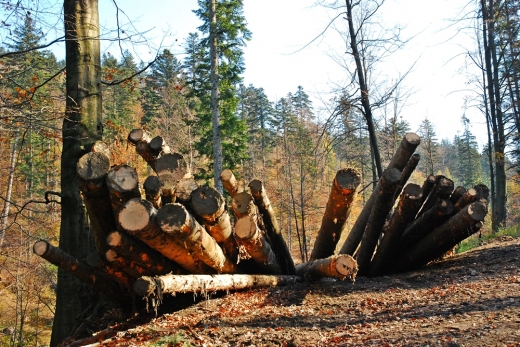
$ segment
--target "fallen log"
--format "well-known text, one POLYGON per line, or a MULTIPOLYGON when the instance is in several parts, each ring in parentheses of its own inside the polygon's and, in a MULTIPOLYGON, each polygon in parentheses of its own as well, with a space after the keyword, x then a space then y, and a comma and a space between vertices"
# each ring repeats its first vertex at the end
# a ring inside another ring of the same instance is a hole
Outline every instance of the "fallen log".
POLYGON ((131 235, 142 241, 152 248, 156 250, 169 259, 177 263, 191 273, 199 274, 212 273, 213 271, 171 236, 162 231, 156 220, 157 211, 150 202, 140 199, 132 199, 126 203, 120 211, 118 220, 122 228, 131 235))
POLYGON ((232 209, 236 218, 239 219, 245 216, 254 216, 256 219, 259 216, 258 209, 255 204, 254 197, 250 194, 246 192, 239 192, 241 193, 236 193, 232 199, 232 209))
POLYGON ((106 180, 107 174, 110 169, 110 163, 109 159, 105 154, 96 152, 89 152, 81 157, 77 164, 78 183, 87 212, 94 238, 96 249, 100 252, 104 253, 108 248, 105 242, 106 237, 111 231, 116 229, 116 220, 113 212, 106 180))
POLYGON ((238 250, 237 245, 233 236, 232 227, 229 215, 227 211, 225 199, 216 189, 206 186, 195 189, 191 194, 190 205, 198 218, 197 219, 204 227, 209 234, 223 249, 226 257, 236 264, 238 259, 238 250))
POLYGON ((166 142, 163 137, 159 136, 157 136, 151 139, 149 144, 151 149, 157 158, 165 154, 167 154, 171 153, 171 150, 169 146, 166 142))
POLYGON ((236 179, 232 171, 228 169, 224 169, 221 173, 220 175, 220 179, 224 187, 232 199, 238 193, 239 189, 238 181, 236 179))
POLYGON ((114 231, 107 236, 107 243, 114 251, 127 259, 135 262, 155 275, 163 275, 169 273, 180 274, 184 274, 187 272, 181 266, 173 262, 165 257, 157 251, 151 248, 141 241, 136 240, 132 237, 118 231, 114 231))
POLYGON ((150 202, 154 207, 154 208, 158 209, 162 206, 161 191, 161 184, 157 176, 148 176, 144 182, 143 186, 145 193, 146 200, 150 202))
POLYGON ((191 176, 187 170, 187 164, 181 154, 177 153, 169 153, 157 158, 155 170, 162 186, 162 199, 164 204, 175 202, 175 189, 177 184, 182 178, 191 176))
POLYGON ((90 152, 102 153, 103 154, 107 157, 110 158, 111 152, 110 154, 110 150, 108 146, 104 141, 98 140, 99 141, 95 141, 90 150, 90 152))
POLYGON ((175 190, 175 201, 180 203, 187 207, 191 207, 191 195, 199 186, 193 177, 183 177, 177 184, 175 190))
POLYGON ((271 245, 281 268, 283 274, 293 275, 295 272, 294 262, 282 234, 282 230, 279 225, 273 209, 262 182, 258 180, 254 180, 249 183, 250 191, 255 200, 255 202, 261 215, 263 223, 266 229, 267 235, 271 241, 271 245))
POLYGON ((358 269, 357 262, 349 255, 339 254, 341 255, 333 255, 327 258, 313 260, 296 265, 296 274, 302 276, 308 281, 323 277, 336 278, 343 280, 349 278, 353 281, 355 280, 358 269))
POLYGON ((198 258, 210 267, 220 273, 235 273, 238 269, 235 263, 234 263, 227 258, 221 248, 217 243, 195 219, 186 209, 183 205, 175 203, 176 204, 166 204, 157 212, 157 223, 164 232, 172 237, 182 244, 198 258))
POLYGON ((474 226, 483 221, 487 213, 487 205, 478 201, 472 203, 464 208, 446 222, 421 239, 417 244, 405 252, 398 260, 395 267, 395 271, 405 271, 420 268, 454 246, 461 241, 469 236, 470 233, 474 231, 474 226))
POLYGON ((114 268, 114 267, 107 263, 106 259, 98 251, 90 253, 87 257, 87 263, 91 268, 104 274, 111 278, 115 279, 122 287, 126 289, 131 290, 134 282, 136 281, 132 278, 126 273, 119 269, 114 268))
MULTIPOLYGON (((341 254, 346 254, 353 255, 361 241, 373 207, 377 194, 379 182, 360 213, 340 251, 341 254)), ((420 140, 419 136, 414 133, 408 132, 404 137, 399 147, 387 167, 387 169, 397 168, 400 172, 404 169, 413 153, 419 144, 420 140)))
POLYGON ((422 204, 421 194, 422 190, 420 186, 416 184, 407 184, 401 195, 397 206, 390 220, 388 225, 384 230, 382 239, 370 264, 368 274, 369 277, 375 277, 386 273, 389 266, 397 257, 399 253, 399 245, 401 237, 408 224, 414 219, 422 204))
POLYGON ((148 164, 154 171, 155 168, 157 157, 153 151, 150 146, 151 137, 145 130, 141 129, 134 129, 129 133, 128 138, 128 142, 135 146, 137 152, 148 164))
POLYGON ((108 188, 110 195, 110 199, 112 206, 116 219, 122 206, 128 201, 134 198, 140 198, 141 196, 139 189, 139 183, 137 171, 132 167, 124 164, 112 167, 107 174, 107 178, 106 179, 108 188))
POLYGON ((33 245, 33 252, 37 255, 43 258, 79 279, 89 286, 93 288, 111 299, 119 302, 128 299, 117 282, 107 277, 97 273, 86 265, 81 262, 77 259, 55 247, 46 241, 40 240, 33 245))
POLYGON ((467 191, 465 187, 461 186, 458 186, 453 192, 450 196, 450 200, 455 206, 455 204, 462 195, 467 191))
POLYGON ((118 254, 113 249, 109 249, 105 254, 105 257, 109 264, 115 268, 121 270, 126 273, 133 278, 138 278, 142 276, 148 275, 152 275, 152 273, 146 269, 135 262, 128 259, 118 254))
POLYGON ((256 223, 256 219, 254 216, 246 215, 237 220, 235 227, 235 237, 237 242, 260 267, 264 271, 268 274, 281 274, 282 272, 276 258, 276 256, 270 245, 266 240, 262 232, 258 227, 256 223))
POLYGON ((208 292, 237 290, 249 288, 251 289, 256 288, 282 286, 298 283, 303 281, 302 276, 274 275, 270 275, 221 274, 219 275, 168 275, 152 277, 143 277, 137 280, 134 286, 134 292, 139 296, 145 298, 151 298, 161 299, 163 294, 171 294, 192 292, 204 294, 208 292))
POLYGON ((457 213, 466 206, 475 201, 478 199, 478 193, 476 189, 472 188, 471 188, 464 192, 454 205, 454 213, 457 213))
POLYGON ((391 210, 394 203, 394 195, 398 185, 401 180, 401 171, 395 168, 384 170, 378 185, 378 191, 374 201, 372 210, 365 229, 359 249, 356 256, 356 260, 358 263, 360 276, 367 273, 369 265, 388 214, 391 210))
POLYGON ((332 186, 319 231, 318 232, 311 255, 310 260, 326 258, 332 255, 340 238, 347 219, 350 213, 350 209, 359 189, 361 182, 361 175, 357 170, 348 168, 338 171, 332 183, 332 186))
POLYGON ((412 155, 412 156, 407 163, 401 174, 401 179, 399 184, 396 190, 394 200, 396 200, 399 196, 406 185, 408 180, 420 161, 420 155, 416 153, 412 155))
POLYGON ((432 209, 439 199, 448 199, 452 193, 454 189, 454 182, 446 177, 441 175, 437 175, 435 181, 435 183, 433 188, 428 195, 421 209, 416 217, 417 218, 422 214, 432 209))

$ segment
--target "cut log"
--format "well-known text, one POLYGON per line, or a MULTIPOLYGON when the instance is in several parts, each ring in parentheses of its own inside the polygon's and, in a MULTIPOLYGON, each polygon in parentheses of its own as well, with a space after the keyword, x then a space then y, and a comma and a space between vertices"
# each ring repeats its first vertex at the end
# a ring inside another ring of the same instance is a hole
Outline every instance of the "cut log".
POLYGON ((372 211, 368 220, 356 258, 359 268, 359 275, 367 274, 369 265, 388 214, 391 210, 394 203, 394 197, 397 187, 401 180, 401 171, 395 168, 384 170, 378 185, 379 187, 373 206, 372 211))
POLYGON ((154 154, 158 157, 162 156, 162 155, 171 153, 171 150, 169 146, 166 142, 163 137, 159 136, 155 136, 157 137, 152 138, 149 145, 154 154))
POLYGON ((398 260, 396 266, 396 271, 405 271, 420 268, 454 246, 474 232, 474 226, 483 221, 487 213, 487 208, 485 204, 481 202, 474 202, 464 208, 446 222, 432 231, 422 239, 413 247, 405 252, 398 260))
POLYGON ((238 260, 238 249, 232 231, 232 227, 229 215, 227 211, 225 199, 215 188, 204 186, 196 189, 192 192, 190 204, 197 217, 198 221, 203 225, 205 229, 223 249, 226 257, 236 264, 238 260))
POLYGON ((295 272, 294 262, 286 243, 283 237, 282 230, 279 225, 275 214, 262 182, 258 180, 254 180, 249 183, 250 191, 255 200, 255 202, 261 215, 263 223, 266 229, 267 235, 271 241, 271 245, 281 268, 283 274, 293 275, 295 272))
POLYGON ((400 249, 404 251, 414 245, 425 236, 447 220, 452 213, 454 209, 453 203, 448 199, 439 199, 435 205, 429 210, 422 214, 407 227, 401 238, 400 245, 400 249))
POLYGON ((161 193, 162 189, 161 184, 157 176, 148 176, 144 182, 143 187, 145 192, 146 200, 152 203, 154 208, 158 209, 162 206, 161 193))
POLYGON ((384 230, 384 235, 370 264, 368 274, 369 277, 375 277, 386 273, 390 263, 394 262, 399 253, 399 244, 401 236, 408 224, 412 221, 419 210, 422 203, 421 194, 422 190, 420 186, 415 184, 407 184, 401 195, 397 206, 392 216, 388 225, 384 230))
POLYGON ((344 279, 349 278, 354 282, 358 269, 357 262, 349 255, 339 254, 341 255, 334 255, 324 259, 313 260, 296 265, 296 273, 301 276, 302 276, 307 280, 312 280, 318 278, 324 277, 344 279))
POLYGON ((190 272, 197 274, 212 273, 213 271, 193 255, 182 245, 169 235, 163 232, 156 221, 156 217, 157 211, 149 201, 138 199, 132 199, 126 203, 120 211, 118 220, 122 228, 131 235, 142 241, 152 248, 156 250, 169 259, 177 263, 190 272))
POLYGON ((114 279, 124 288, 128 290, 131 290, 135 280, 126 273, 119 269, 113 267, 107 263, 106 258, 96 251, 91 253, 87 257, 87 264, 92 268, 97 271, 99 271, 108 276, 114 279))
POLYGON ((118 302, 126 300, 127 298, 117 282, 107 277, 97 273, 86 265, 70 255, 53 246, 46 241, 40 240, 35 243, 33 247, 33 252, 63 270, 71 274, 79 279, 102 294, 118 302))
POLYGON ((181 274, 187 273, 185 269, 165 257, 157 251, 148 246, 141 241, 136 240, 130 236, 117 231, 114 231, 107 236, 107 243, 114 251, 128 259, 135 262, 155 275, 163 275, 168 273, 181 274))
POLYGON ((258 210, 255 204, 255 201, 252 195, 246 192, 241 192, 235 194, 232 200, 232 209, 236 218, 239 219, 245 216, 255 216, 257 219, 259 215, 258 210))
POLYGON ((102 153, 103 154, 109 158, 111 154, 108 146, 104 141, 98 140, 99 141, 95 141, 90 150, 90 152, 102 153))
POLYGON ((482 184, 478 184, 473 187, 477 192, 478 198, 481 199, 486 199, 486 201, 489 197, 489 193, 490 193, 489 189, 486 185, 482 184))
POLYGON ((163 204, 175 202, 175 189, 177 184, 182 178, 191 176, 187 169, 187 164, 181 154, 175 153, 168 153, 157 159, 155 170, 162 185, 163 204))
POLYGON ((135 146, 138 142, 144 142, 149 143, 151 139, 150 135, 143 129, 137 128, 139 129, 133 129, 129 134, 127 139, 131 144, 135 146))
POLYGON ((449 179, 441 175, 437 175, 435 181, 435 183, 433 188, 430 192, 416 218, 417 218, 422 214, 430 210, 436 204, 439 199, 448 199, 452 193, 454 189, 454 182, 450 179, 449 179))
POLYGON ((152 150, 150 146, 151 137, 145 130, 141 129, 134 129, 129 133, 128 138, 128 142, 136 147, 136 151, 148 164, 154 171, 157 158, 155 154, 152 150))
POLYGON ((187 207, 191 207, 191 195, 199 186, 193 177, 183 177, 177 184, 175 190, 175 201, 180 203, 187 207))
POLYGON ((148 276, 152 273, 135 262, 131 261, 120 255, 112 249, 110 249, 106 252, 105 257, 110 265, 117 269, 119 269, 126 273, 130 276, 134 278, 138 278, 142 276, 148 276))
POLYGON ((458 200, 466 191, 466 188, 462 186, 458 186, 453 192, 450 197, 450 201, 455 205, 458 200))
POLYGON ((406 184, 411 175, 417 166, 420 160, 420 155, 416 153, 412 155, 412 156, 407 163, 401 174, 401 179, 399 184, 396 190, 394 200, 398 198, 401 193, 403 188, 406 184))
POLYGON ((256 218, 253 216, 246 215, 237 220, 235 227, 235 236, 239 245, 244 248, 247 253, 260 267, 264 271, 268 274, 281 274, 281 270, 274 253, 270 245, 266 240, 262 232, 258 227, 256 223, 256 218))
POLYGON ((166 204, 157 212, 157 223, 163 231, 177 240, 189 250, 194 253, 196 257, 218 272, 223 273, 236 273, 238 268, 235 263, 227 259, 221 248, 217 243, 195 219, 186 209, 183 205, 177 203, 173 204, 166 204))
POLYGON ((472 188, 471 188, 464 192, 454 205, 454 213, 457 213, 466 206, 475 201, 478 199, 478 193, 476 189, 472 188))
POLYGON ((107 184, 110 194, 111 205, 117 219, 117 217, 122 206, 128 201, 135 198, 140 198, 141 196, 139 189, 138 175, 134 167, 126 165, 118 165, 110 169, 107 175, 107 184))
POLYGON ((237 290, 249 288, 251 289, 256 288, 282 286, 298 283, 303 281, 302 276, 272 275, 246 275, 240 274, 230 275, 223 274, 219 275, 168 275, 153 277, 143 277, 137 280, 134 286, 134 292, 141 297, 153 297, 157 299, 161 298, 163 294, 171 294, 191 292, 204 294, 208 292, 237 290))
POLYGON ((83 199, 88 215, 95 242, 96 248, 99 252, 104 253, 108 248, 105 242, 106 236, 112 231, 116 229, 116 220, 113 212, 106 180, 107 174, 110 168, 110 162, 108 157, 102 153, 94 152, 89 152, 81 157, 77 164, 77 168, 78 180, 83 199))
MULTIPOLYGON (((361 241, 373 207, 379 187, 378 188, 379 182, 363 208, 352 228, 345 242, 340 251, 341 254, 346 254, 353 255, 361 241)), ((397 168, 400 172, 404 169, 413 153, 419 144, 420 140, 419 136, 414 133, 406 133, 399 147, 388 165, 387 169, 397 168)))
POLYGON ((239 191, 239 187, 238 182, 235 177, 232 171, 228 169, 224 169, 221 173, 220 175, 220 179, 224 187, 232 199, 239 191))
POLYGON ((338 171, 333 181, 327 204, 311 255, 310 260, 323 259, 332 255, 340 238, 347 219, 350 213, 350 209, 360 187, 361 181, 361 175, 356 169, 346 168, 338 171))

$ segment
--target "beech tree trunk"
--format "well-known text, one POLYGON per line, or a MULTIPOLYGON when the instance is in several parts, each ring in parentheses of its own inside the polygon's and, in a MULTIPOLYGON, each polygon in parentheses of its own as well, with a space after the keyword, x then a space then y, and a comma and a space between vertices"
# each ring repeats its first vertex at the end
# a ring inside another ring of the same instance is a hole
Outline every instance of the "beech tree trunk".
POLYGON ((268 236, 271 242, 272 247, 282 271, 283 274, 293 275, 295 272, 294 262, 284 239, 273 209, 262 182, 258 180, 252 180, 249 185, 251 192, 262 218, 268 236))
MULTIPOLYGON (((379 188, 377 185, 373 192, 363 208, 352 228, 345 242, 340 251, 341 254, 346 254, 353 255, 360 243, 371 213, 377 194, 379 188)), ((395 168, 401 171, 405 168, 410 158, 420 142, 420 138, 417 134, 409 132, 405 134, 399 147, 388 165, 387 169, 395 168)))
POLYGON ((324 277, 344 279, 349 278, 354 282, 358 269, 357 262, 349 255, 339 254, 341 255, 334 255, 327 258, 313 260, 296 265, 296 273, 308 280, 324 277))
POLYGON ((156 220, 157 211, 149 201, 138 199, 132 199, 126 203, 120 211, 118 220, 122 228, 131 235, 142 241, 152 248, 156 250, 169 259, 177 263, 190 272, 197 274, 212 273, 213 271, 201 261, 197 258, 181 244, 177 242, 174 238, 162 231, 156 220))
POLYGON ((157 214, 157 222, 162 230, 182 244, 198 258, 210 267, 221 273, 233 273, 237 272, 237 265, 227 258, 221 248, 217 243, 195 219, 186 209, 182 204, 167 204, 162 207, 157 214))
POLYGON ((340 238, 347 219, 350 213, 350 208, 358 192, 361 182, 361 175, 356 169, 343 169, 338 171, 333 181, 331 190, 319 231, 318 232, 310 258, 312 260, 325 258, 332 255, 340 238))

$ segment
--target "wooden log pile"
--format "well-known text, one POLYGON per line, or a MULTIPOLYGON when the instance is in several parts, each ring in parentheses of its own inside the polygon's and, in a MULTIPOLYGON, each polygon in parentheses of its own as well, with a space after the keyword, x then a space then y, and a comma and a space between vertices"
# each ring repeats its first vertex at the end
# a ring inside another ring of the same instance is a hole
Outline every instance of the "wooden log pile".
POLYGON ((96 146, 79 160, 77 170, 80 187, 94 235, 96 250, 84 263, 65 254, 45 241, 36 242, 34 252, 112 298, 136 295, 159 301, 164 293, 194 292, 287 284, 322 277, 354 280, 357 274, 375 276, 419 267, 440 256, 464 238, 478 230, 487 211, 487 188, 482 186, 454 189, 452 181, 442 176, 429 176, 422 187, 406 183, 419 161, 419 155, 413 154, 419 142, 418 136, 412 133, 407 134, 355 223, 339 253, 334 254, 361 183, 361 177, 357 170, 349 168, 339 170, 334 178, 323 218, 309 261, 295 266, 264 185, 259 179, 249 182, 248 191, 241 191, 231 170, 223 170, 221 180, 232 201, 229 207, 224 196, 214 188, 198 185, 192 176, 182 155, 173 152, 161 136, 152 138, 144 129, 135 129, 128 136, 129 143, 135 146, 136 151, 148 164, 154 173, 142 180, 134 168, 128 165, 111 165, 105 146, 96 146))

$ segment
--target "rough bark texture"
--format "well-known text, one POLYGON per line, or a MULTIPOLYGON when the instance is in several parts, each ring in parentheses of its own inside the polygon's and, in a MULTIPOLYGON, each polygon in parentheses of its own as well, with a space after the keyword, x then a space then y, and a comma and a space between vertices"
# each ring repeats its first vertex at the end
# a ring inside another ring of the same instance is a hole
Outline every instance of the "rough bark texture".
POLYGON ((392 216, 388 225, 384 230, 384 234, 371 263, 369 267, 368 276, 373 277, 378 276, 386 272, 388 265, 397 259, 400 239, 406 227, 415 217, 421 206, 421 186, 414 184, 407 184, 400 197, 398 205, 392 216))
MULTIPOLYGON (((98 0, 65 0, 63 9, 65 32, 66 97, 65 112, 62 129, 63 144, 61 162, 61 207, 60 246, 63 251, 74 257, 83 258, 90 252, 91 238, 85 230, 85 218, 76 175, 76 165, 79 159, 92 145, 96 141, 101 139, 102 134, 101 75, 98 8, 98 0)), ((68 335, 76 323, 75 318, 83 311, 77 294, 82 284, 69 274, 59 269, 56 307, 51 342, 51 346, 55 346, 68 335)))
POLYGON ((217 243, 184 207, 182 204, 165 204, 159 211, 157 215, 157 222, 161 229, 166 233, 177 240, 208 266, 221 273, 233 273, 237 272, 237 265, 227 258, 221 248, 217 243))
POLYGON ((134 291, 138 296, 145 297, 153 296, 159 298, 164 294, 170 294, 190 292, 199 293, 203 293, 215 291, 225 291, 254 288, 282 286, 302 282, 303 278, 300 276, 251 275, 237 274, 233 275, 229 274, 222 274, 220 275, 169 275, 153 277, 144 277, 139 279, 134 286, 134 291))
POLYGON ((454 182, 450 179, 449 179, 444 176, 440 175, 436 176, 435 183, 433 188, 430 192, 421 209, 418 214, 418 216, 428 211, 433 208, 439 199, 448 199, 452 193, 454 189, 454 182))
POLYGON ((158 209, 162 206, 161 191, 161 184, 157 176, 150 176, 145 179, 143 186, 145 192, 146 200, 150 202, 154 207, 154 208, 158 209))
POLYGON ((114 231, 107 236, 107 243, 113 250, 130 260, 134 261, 151 272, 155 275, 163 275, 169 273, 182 274, 187 272, 179 265, 171 261, 155 250, 140 241, 136 240, 130 236, 117 231, 114 231))
POLYGON ((110 265, 117 269, 119 269, 126 273, 133 278, 137 278, 148 275, 152 275, 152 273, 146 269, 135 262, 124 257, 120 255, 113 249, 109 249, 105 254, 105 258, 106 258, 110 265))
MULTIPOLYGON (((282 273, 275 254, 270 245, 266 240, 262 232, 258 227, 256 223, 256 217, 247 215, 239 219, 238 220, 235 225, 235 236, 239 245, 260 267, 264 271, 268 274, 280 274, 282 273)), ((241 258, 243 255, 241 251, 241 258)))
POLYGON ((401 193, 403 188, 406 184, 411 175, 417 166, 420 160, 420 155, 416 153, 412 155, 412 156, 407 163, 401 174, 401 179, 395 193, 395 198, 394 200, 398 198, 401 193))
POLYGON ((119 222, 122 228, 131 235, 139 239, 169 259, 177 263, 190 272, 195 274, 212 273, 211 269, 193 255, 182 245, 169 235, 163 232, 156 221, 157 210, 148 201, 139 199, 132 199, 125 204, 119 214, 119 222))
POLYGON ((117 217, 122 206, 131 199, 142 197, 139 190, 139 184, 138 175, 134 167, 126 165, 117 165, 108 172, 106 181, 110 194, 110 199, 115 216, 117 217))
POLYGON ((459 211, 467 205, 477 200, 478 196, 478 192, 475 189, 471 188, 464 192, 454 205, 454 210, 456 214, 459 211))
POLYGON ((79 186, 82 193, 83 199, 89 218, 91 229, 93 233, 96 249, 103 254, 108 248, 105 241, 107 235, 116 228, 116 222, 113 212, 106 180, 107 174, 110 168, 109 158, 105 154, 93 152, 91 152, 82 156, 78 162, 77 167, 77 174, 79 182, 79 186))
POLYGON ((390 212, 394 202, 394 195, 401 178, 401 171, 395 168, 385 170, 378 184, 379 188, 373 206, 372 211, 368 220, 356 258, 359 268, 359 274, 366 274, 380 235, 388 214, 390 212))
POLYGON ((311 280, 323 277, 336 278, 343 280, 349 278, 354 282, 358 269, 357 261, 349 255, 339 254, 341 255, 334 255, 327 258, 314 260, 296 265, 296 273, 308 280, 311 280))
POLYGON ((450 201, 455 205, 455 204, 462 195, 467 191, 465 187, 461 186, 458 186, 453 192, 450 197, 450 201))
MULTIPOLYGON (((363 208, 352 228, 345 242, 340 251, 341 254, 346 254, 353 255, 362 239, 364 231, 368 222, 376 197, 379 183, 378 184, 363 208)), ((404 169, 413 153, 419 144, 420 140, 419 136, 414 133, 406 133, 399 147, 388 165, 387 169, 395 168, 401 171, 404 169)))
POLYGON ((250 190, 261 215, 266 231, 283 273, 291 275, 295 274, 294 262, 284 239, 273 209, 262 182, 258 180, 252 180, 249 185, 250 190))
POLYGON ((224 169, 221 173, 220 175, 220 179, 224 187, 232 199, 239 191, 239 187, 238 182, 235 177, 232 171, 228 169, 224 169))
POLYGON ((361 183, 361 175, 357 170, 348 168, 338 171, 333 181, 331 190, 321 224, 314 245, 311 255, 310 260, 326 258, 332 255, 340 238, 347 219, 350 213, 350 208, 357 194, 361 183))

